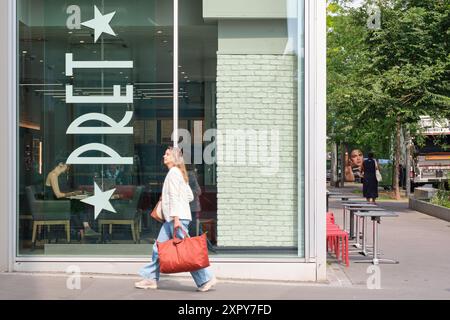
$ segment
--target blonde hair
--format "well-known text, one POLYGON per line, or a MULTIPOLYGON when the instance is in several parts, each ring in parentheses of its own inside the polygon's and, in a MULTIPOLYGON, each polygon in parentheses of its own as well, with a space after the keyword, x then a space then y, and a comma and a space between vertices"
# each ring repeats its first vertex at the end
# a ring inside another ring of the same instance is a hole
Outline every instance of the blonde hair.
POLYGON ((174 165, 178 168, 179 168, 181 172, 186 183, 188 183, 189 180, 185 164, 184 162, 183 153, 181 149, 177 147, 169 147, 168 149, 171 153, 172 157, 174 161, 174 165))

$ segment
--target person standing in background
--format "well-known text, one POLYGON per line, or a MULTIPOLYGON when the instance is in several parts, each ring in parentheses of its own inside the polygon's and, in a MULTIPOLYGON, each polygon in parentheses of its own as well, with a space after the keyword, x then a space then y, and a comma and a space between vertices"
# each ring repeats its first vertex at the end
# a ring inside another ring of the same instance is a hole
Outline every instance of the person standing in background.
POLYGON ((378 162, 374 159, 374 155, 371 151, 368 155, 368 159, 363 162, 361 174, 363 175, 363 196, 368 200, 366 201, 375 203, 375 202, 378 197, 378 181, 376 177, 376 170, 379 170, 378 162))
POLYGON ((188 171, 189 185, 193 193, 194 198, 192 202, 190 202, 190 208, 192 216, 192 221, 189 229, 191 236, 195 236, 199 235, 200 215, 201 211, 200 196, 202 193, 200 185, 199 186, 195 165, 187 165, 188 171))
MULTIPOLYGON (((194 199, 190 204, 190 208, 192 216, 192 220, 189 229, 189 234, 192 236, 198 236, 202 234, 200 223, 201 213, 202 208, 201 207, 200 197, 202 193, 202 191, 198 181, 197 168, 192 164, 188 166, 188 171, 189 185, 193 193, 194 199)), ((211 252, 216 252, 213 246, 208 238, 207 239, 208 250, 213 251, 211 252)))

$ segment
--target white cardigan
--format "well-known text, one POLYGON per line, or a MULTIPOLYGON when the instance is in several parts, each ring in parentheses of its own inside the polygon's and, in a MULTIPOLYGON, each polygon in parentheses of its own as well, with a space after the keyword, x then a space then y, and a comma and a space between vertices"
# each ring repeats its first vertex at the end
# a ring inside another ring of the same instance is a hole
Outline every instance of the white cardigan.
POLYGON ((167 222, 171 222, 176 215, 179 219, 192 220, 189 202, 193 201, 194 197, 191 189, 188 183, 185 182, 181 170, 176 167, 172 167, 169 171, 164 182, 162 192, 162 210, 164 217, 167 222))

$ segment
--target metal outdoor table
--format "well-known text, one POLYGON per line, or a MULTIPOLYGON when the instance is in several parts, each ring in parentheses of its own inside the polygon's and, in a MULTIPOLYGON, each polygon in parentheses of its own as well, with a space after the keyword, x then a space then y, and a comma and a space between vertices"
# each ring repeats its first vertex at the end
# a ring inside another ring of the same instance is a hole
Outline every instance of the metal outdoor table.
POLYGON ((365 200, 360 199, 356 199, 354 200, 344 200, 340 202, 343 204, 358 204, 365 203, 372 204, 374 203, 369 203, 368 201, 364 199, 365 200))
POLYGON ((67 197, 67 199, 72 200, 83 200, 91 196, 86 194, 82 194, 80 195, 71 196, 67 197))
POLYGON ((367 255, 366 248, 366 240, 365 236, 366 232, 366 217, 362 217, 358 215, 358 212, 380 211, 386 211, 385 209, 377 207, 371 208, 373 207, 370 207, 366 208, 358 208, 355 213, 356 219, 356 243, 353 245, 360 250, 361 247, 362 251, 359 251, 360 254, 367 255), (361 226, 362 232, 362 244, 360 244, 360 218, 362 218, 363 222, 361 226))
POLYGON ((339 194, 335 194, 333 195, 329 195, 330 198, 336 198, 341 200, 342 201, 348 201, 350 199, 364 199, 363 197, 356 195, 351 195, 339 194))
POLYGON ((373 204, 365 203, 359 203, 355 204, 351 203, 346 203, 348 204, 344 204, 343 217, 343 228, 345 231, 346 227, 346 216, 347 208, 350 213, 349 239, 354 239, 354 211, 361 208, 377 208, 377 205, 373 204))
POLYGON ((326 210, 328 213, 329 207, 329 198, 331 197, 335 197, 342 196, 343 194, 338 192, 330 191, 327 190, 326 197, 326 210))
MULTIPOLYGON (((373 224, 373 258, 370 260, 365 260, 355 261, 355 263, 373 263, 375 266, 381 263, 385 263, 398 264, 399 262, 394 260, 388 259, 379 259, 378 256, 378 223, 380 223, 382 217, 398 217, 397 213, 389 211, 378 211, 370 210, 372 211, 362 212, 360 211, 356 213, 357 216, 362 217, 371 217, 373 224)), ((364 243, 363 246, 365 246, 365 240, 364 242, 365 235, 364 233, 363 238, 364 243)))
POLYGON ((362 197, 357 195, 348 195, 337 192, 331 192, 327 191, 326 208, 328 209, 326 210, 328 213, 329 205, 329 198, 332 198, 339 199, 342 201, 347 201, 350 199, 362 199, 362 197))

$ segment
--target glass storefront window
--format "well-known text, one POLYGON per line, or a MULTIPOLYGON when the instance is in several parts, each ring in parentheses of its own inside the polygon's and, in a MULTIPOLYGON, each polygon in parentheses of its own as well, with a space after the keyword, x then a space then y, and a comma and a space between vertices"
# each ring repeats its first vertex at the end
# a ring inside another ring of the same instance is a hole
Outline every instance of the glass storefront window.
POLYGON ((297 1, 264 1, 267 10, 255 11, 255 1, 228 1, 226 8, 219 0, 180 0, 179 41, 179 66, 173 66, 173 3, 167 0, 79 0, 75 1, 47 0, 18 0, 18 151, 18 237, 18 255, 97 256, 148 256, 161 226, 148 216, 159 197, 166 172, 161 159, 165 149, 172 144, 173 118, 173 69, 179 69, 179 143, 183 149, 190 177, 190 185, 197 197, 191 205, 193 219, 191 234, 207 232, 210 246, 218 255, 253 254, 297 256, 303 235, 299 233, 303 212, 298 200, 301 170, 298 166, 299 114, 304 110, 297 93, 303 88, 298 39, 303 18, 297 19, 297 1))

